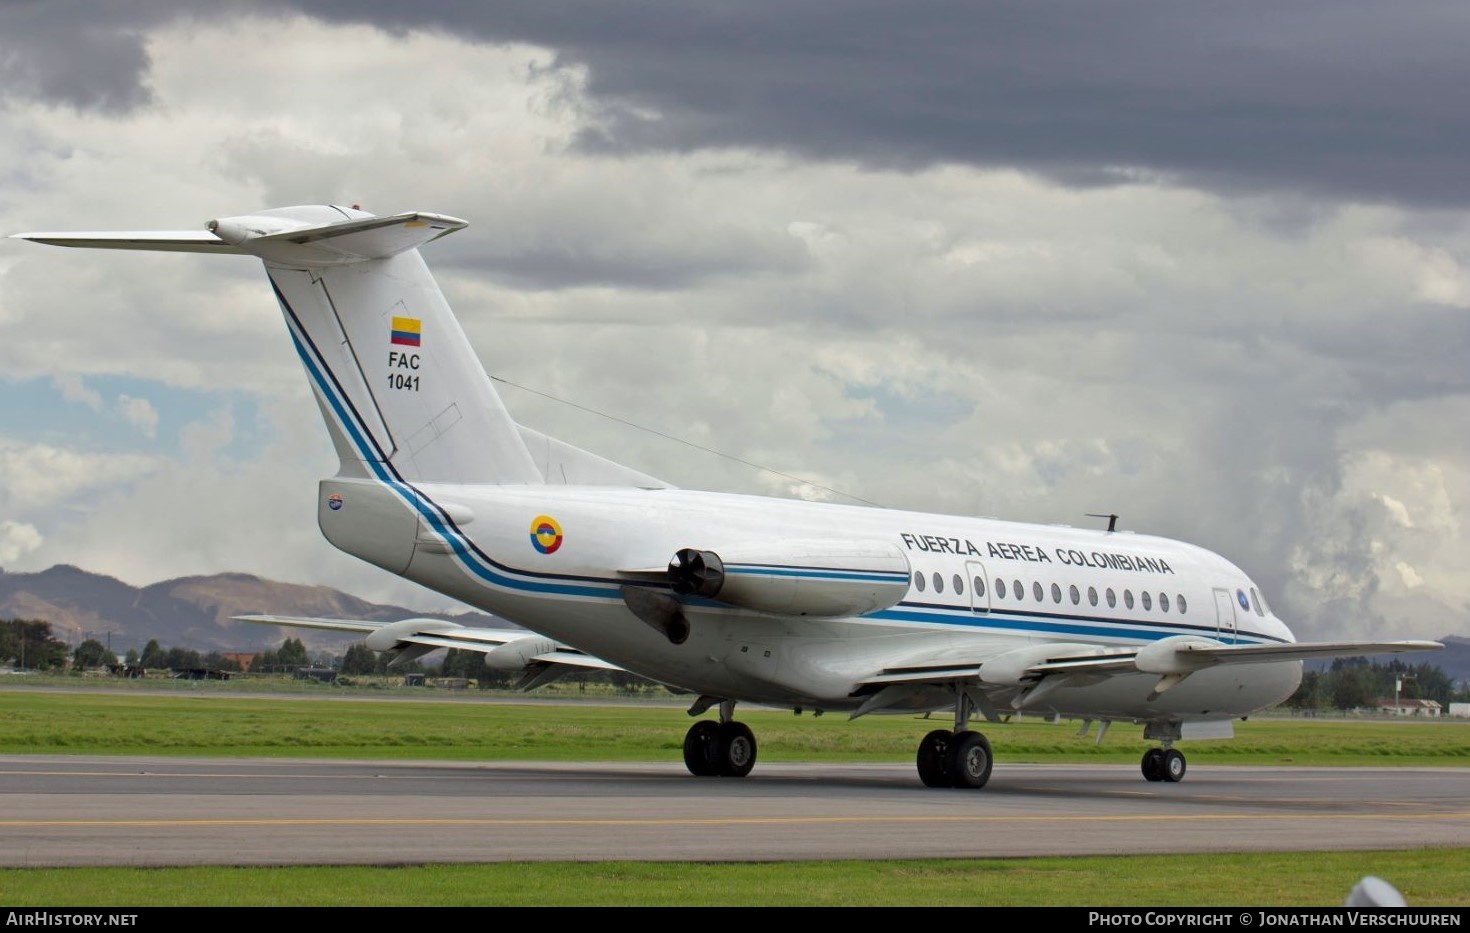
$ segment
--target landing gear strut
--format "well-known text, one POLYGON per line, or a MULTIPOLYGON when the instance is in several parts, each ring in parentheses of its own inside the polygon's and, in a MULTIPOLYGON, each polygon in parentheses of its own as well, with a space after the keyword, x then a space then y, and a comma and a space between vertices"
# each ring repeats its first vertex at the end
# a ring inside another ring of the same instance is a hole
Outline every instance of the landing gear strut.
POLYGON ((1145 779, 1150 782, 1160 782, 1177 783, 1185 777, 1186 767, 1185 755, 1170 746, 1160 748, 1151 748, 1144 753, 1141 764, 1141 770, 1145 779))
POLYGON ((686 767, 695 776, 713 776, 744 777, 750 773, 756 761, 757 745, 752 731, 747 725, 733 720, 735 702, 723 700, 720 704, 720 721, 701 720, 693 724, 686 734, 683 748, 686 767))
POLYGON ((956 699, 955 730, 940 729, 929 732, 919 745, 916 761, 917 769, 922 782, 929 787, 982 788, 988 781, 993 767, 993 757, 988 741, 983 734, 968 729, 968 723, 972 710, 972 701, 962 689, 956 699))

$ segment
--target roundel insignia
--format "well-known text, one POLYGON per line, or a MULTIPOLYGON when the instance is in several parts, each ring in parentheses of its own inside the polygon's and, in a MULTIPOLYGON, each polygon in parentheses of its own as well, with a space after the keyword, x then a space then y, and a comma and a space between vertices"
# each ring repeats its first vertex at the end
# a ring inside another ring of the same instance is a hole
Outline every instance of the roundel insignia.
POLYGON ((1237 589, 1237 601, 1243 610, 1249 610, 1249 601, 1243 590, 1237 589))
POLYGON ((530 527, 530 540, 535 550, 542 554, 552 554, 560 548, 563 542, 563 536, 561 527, 555 519, 549 516, 541 515, 532 520, 530 527))
POLYGON ((332 493, 328 498, 327 503, 330 510, 337 511, 341 509, 343 505, 343 499, 341 495, 337 493, 332 493))

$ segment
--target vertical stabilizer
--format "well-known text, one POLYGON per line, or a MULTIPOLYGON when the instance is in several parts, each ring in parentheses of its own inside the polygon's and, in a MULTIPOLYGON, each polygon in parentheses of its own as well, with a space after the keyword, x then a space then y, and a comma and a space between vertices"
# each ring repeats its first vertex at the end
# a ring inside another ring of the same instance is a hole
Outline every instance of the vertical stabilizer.
POLYGON ((296 208, 211 223, 211 230, 226 241, 263 259, 346 473, 421 482, 506 484, 542 482, 542 475, 416 247, 466 224, 440 215, 412 214, 383 218, 337 208, 296 208))

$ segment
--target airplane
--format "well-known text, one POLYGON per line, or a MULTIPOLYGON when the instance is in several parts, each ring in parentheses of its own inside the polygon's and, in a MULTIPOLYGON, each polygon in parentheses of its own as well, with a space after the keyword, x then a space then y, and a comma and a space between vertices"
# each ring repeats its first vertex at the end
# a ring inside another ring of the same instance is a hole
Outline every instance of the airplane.
POLYGON ((1299 686, 1303 660, 1438 649, 1431 641, 1299 643, 1242 570, 1217 554, 1184 542, 1116 530, 1087 529, 683 489, 533 430, 512 420, 418 250, 468 223, 426 211, 377 216, 355 207, 310 204, 211 220, 202 231, 19 233, 14 237, 60 246, 237 254, 261 259, 340 463, 318 486, 317 521, 330 544, 371 564, 525 627, 526 632, 479 629, 426 618, 382 623, 260 615, 248 621, 364 633, 367 645, 399 662, 445 647, 480 651, 491 669, 519 672, 526 689, 576 669, 624 669, 695 697, 683 746, 684 765, 696 777, 745 777, 757 761, 757 738, 734 714, 738 703, 821 713, 952 714, 952 727, 932 728, 917 745, 917 776, 928 787, 982 788, 993 773, 992 746, 971 720, 1001 722, 1021 713, 1097 724, 1097 742, 1115 720, 1144 725, 1143 778, 1177 783, 1187 771, 1179 740, 1233 737, 1233 721, 1286 700, 1299 686))

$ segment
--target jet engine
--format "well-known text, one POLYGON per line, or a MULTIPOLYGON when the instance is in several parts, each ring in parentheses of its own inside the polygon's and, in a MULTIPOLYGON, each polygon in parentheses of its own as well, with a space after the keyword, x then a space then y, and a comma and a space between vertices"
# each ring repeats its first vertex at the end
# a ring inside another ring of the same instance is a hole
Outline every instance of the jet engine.
POLYGON ((861 615, 896 605, 908 590, 910 568, 906 557, 896 545, 870 541, 791 541, 722 547, 720 551, 685 548, 673 555, 668 568, 668 579, 675 594, 702 598, 772 614, 835 618, 861 615))

